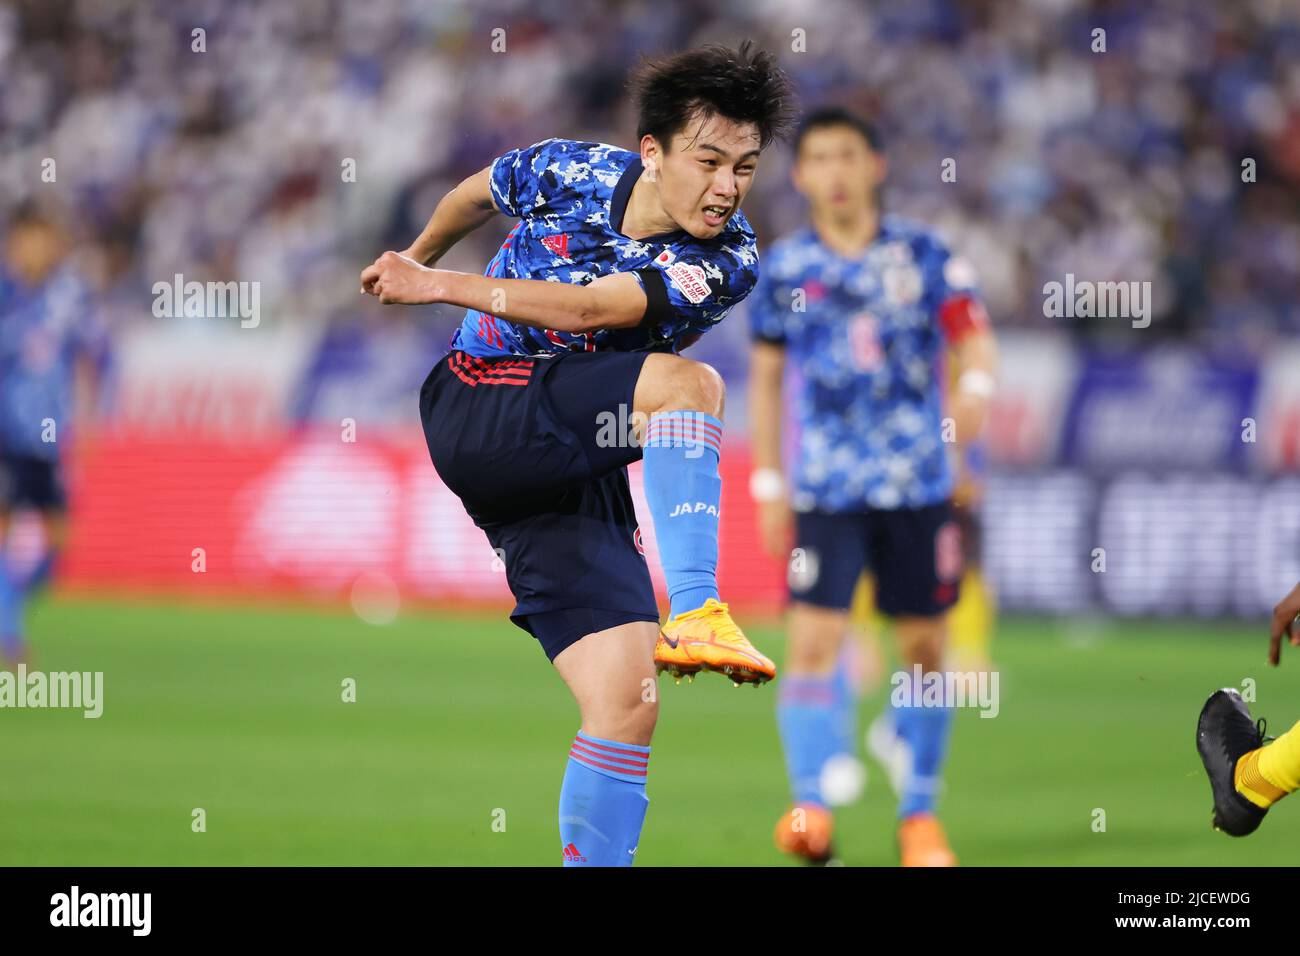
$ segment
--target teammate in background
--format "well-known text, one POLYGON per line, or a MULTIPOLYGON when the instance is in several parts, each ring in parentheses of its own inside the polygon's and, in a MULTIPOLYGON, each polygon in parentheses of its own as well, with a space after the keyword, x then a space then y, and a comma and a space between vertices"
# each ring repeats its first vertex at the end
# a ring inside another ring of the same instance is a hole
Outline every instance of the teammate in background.
POLYGON ((11 666, 29 659, 24 634, 25 604, 53 574, 56 558, 66 539, 66 505, 61 454, 72 439, 72 419, 84 418, 93 386, 92 336, 87 294, 81 282, 63 266, 67 251, 66 237, 56 224, 33 210, 23 210, 13 219, 5 239, 0 276, 0 656, 11 666), (25 508, 37 513, 42 527, 42 550, 32 567, 19 567, 8 545, 12 515, 25 508))
POLYGON ((443 198, 421 236, 403 253, 388 252, 362 273, 362 289, 388 303, 450 303, 469 310, 451 345, 422 386, 421 412, 432 463, 503 558, 516 605, 511 620, 536 638, 578 701, 583 725, 570 750, 558 811, 563 859, 566 865, 631 865, 646 810, 645 781, 658 703, 652 687, 657 669, 678 675, 710 670, 756 685, 775 676, 774 664, 752 647, 720 601, 716 581, 723 382, 713 368, 674 355, 720 321, 753 288, 758 269, 755 237, 739 208, 751 186, 760 152, 788 126, 793 94, 774 58, 745 44, 738 51, 712 45, 644 64, 634 83, 639 117, 639 151, 555 138, 507 153, 443 198), (482 277, 429 268, 455 244, 498 211, 519 219, 482 277), (646 493, 672 605, 662 630, 626 475, 626 465, 643 458, 646 493))
MULTIPOLYGON (((1240 694, 1232 687, 1215 692, 1205 704, 1198 719, 1197 747, 1210 780, 1214 804, 1212 826, 1232 836, 1245 836, 1257 829, 1271 805, 1300 788, 1300 721, 1277 739, 1267 737, 1264 719, 1257 726, 1240 694)), ((1279 666, 1283 636, 1294 646, 1300 647, 1300 629, 1296 623, 1300 610, 1300 584, 1296 585, 1274 609, 1270 633, 1269 664, 1279 666)))
MULTIPOLYGON (((928 673, 942 669, 946 637, 945 612, 957 599, 962 551, 950 504, 953 480, 943 441, 967 442, 978 436, 994 383, 995 345, 969 269, 925 229, 881 214, 876 195, 887 168, 875 128, 844 110, 830 109, 808 115, 796 136, 793 185, 809 199, 812 223, 771 246, 751 312, 753 343, 750 388, 756 470, 751 481, 766 549, 790 565, 789 651, 777 712, 795 804, 775 828, 779 848, 814 862, 830 858, 832 819, 817 781, 834 734, 834 672, 855 586, 865 567, 875 575, 877 608, 893 619, 903 661, 928 673), (782 381, 788 354, 803 380, 796 407, 800 433, 793 480, 788 486, 781 469, 782 381), (946 410, 940 405, 940 359, 946 345, 954 348, 959 378, 946 410)), ((948 709, 906 706, 895 710, 896 728, 913 753, 913 768, 899 805, 899 844, 903 865, 951 865, 956 862, 933 810, 951 716, 948 709)))

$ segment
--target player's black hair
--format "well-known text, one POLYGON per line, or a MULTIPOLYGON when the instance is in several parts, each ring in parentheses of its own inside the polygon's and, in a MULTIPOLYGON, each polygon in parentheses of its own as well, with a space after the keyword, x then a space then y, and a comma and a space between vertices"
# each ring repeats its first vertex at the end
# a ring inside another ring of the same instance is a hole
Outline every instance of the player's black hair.
POLYGON ((787 137, 795 119, 793 85, 772 54, 757 48, 747 39, 736 50, 720 44, 710 44, 657 59, 643 61, 634 74, 630 84, 638 112, 638 140, 649 133, 665 146, 693 117, 718 115, 738 123, 753 123, 758 127, 761 150, 775 140, 787 137))
POLYGON ((30 199, 23 202, 12 211, 8 217, 10 227, 29 226, 52 226, 53 222, 36 201, 30 199))
POLYGON ((797 155, 804 139, 809 132, 819 129, 844 126, 855 130, 866 140, 873 152, 881 152, 883 148, 883 138, 877 126, 855 113, 843 107, 835 106, 828 106, 811 111, 802 118, 793 139, 793 149, 797 155))

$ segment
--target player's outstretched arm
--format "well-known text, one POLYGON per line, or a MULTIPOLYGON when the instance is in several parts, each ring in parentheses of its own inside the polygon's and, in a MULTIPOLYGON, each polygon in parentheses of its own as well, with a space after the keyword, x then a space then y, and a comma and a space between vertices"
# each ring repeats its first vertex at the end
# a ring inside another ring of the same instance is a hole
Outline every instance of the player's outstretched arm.
POLYGON ((1300 584, 1297 584, 1274 609, 1271 625, 1269 653, 1269 663, 1276 667, 1280 662, 1281 643, 1284 634, 1293 646, 1300 646, 1300 629, 1295 626, 1296 617, 1300 614, 1300 584))
POLYGON ((526 279, 508 279, 427 268, 404 254, 388 251, 362 273, 363 291, 377 296, 384 304, 415 304, 446 303, 480 311, 523 325, 563 332, 587 332, 636 326, 644 317, 648 301, 637 277, 627 272, 601 277, 585 285, 526 279))
POLYGON ((420 304, 447 303, 488 313, 520 324, 563 332, 581 332, 636 326, 646 314, 647 298, 636 277, 625 274, 602 277, 584 286, 533 280, 494 278, 431 268, 448 250, 498 212, 491 190, 491 166, 469 177, 442 198, 420 236, 403 252, 386 252, 361 273, 361 292, 377 296, 385 304, 420 304))

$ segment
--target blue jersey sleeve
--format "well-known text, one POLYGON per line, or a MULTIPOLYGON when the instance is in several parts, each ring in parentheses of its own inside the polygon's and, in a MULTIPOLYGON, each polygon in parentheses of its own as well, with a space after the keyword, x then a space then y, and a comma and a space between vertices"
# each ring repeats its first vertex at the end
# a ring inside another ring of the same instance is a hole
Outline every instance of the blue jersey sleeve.
POLYGON ((759 273, 756 240, 746 226, 712 245, 688 241, 675 244, 655 259, 651 266, 636 272, 647 297, 646 321, 658 326, 658 337, 676 339, 690 332, 704 333, 723 319, 734 306, 748 296, 757 282, 759 273))
POLYGON ((980 297, 975 268, 969 260, 950 251, 945 246, 939 246, 940 268, 936 279, 940 292, 940 302, 957 296, 980 297))
POLYGON ((948 342, 956 342, 972 332, 989 328, 989 320, 980 296, 975 268, 966 258, 950 252, 944 244, 934 239, 931 274, 929 280, 933 319, 948 342))
POLYGON ((554 199, 554 188, 565 180, 565 166, 579 161, 572 154, 576 145, 568 140, 548 139, 527 147, 509 151, 493 161, 490 170, 490 186, 493 200, 501 213, 522 219, 554 199))
POLYGON ((930 302, 936 307, 957 296, 979 297, 975 269, 968 260, 950 251, 946 243, 935 232, 917 232, 912 241, 913 255, 921 271, 925 294, 930 302))

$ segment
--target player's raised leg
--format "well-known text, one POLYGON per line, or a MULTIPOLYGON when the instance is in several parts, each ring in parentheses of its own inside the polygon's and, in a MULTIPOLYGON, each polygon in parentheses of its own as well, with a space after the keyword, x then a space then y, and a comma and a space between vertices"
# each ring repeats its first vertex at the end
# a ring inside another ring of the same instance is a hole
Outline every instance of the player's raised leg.
POLYGON ((708 365, 664 353, 648 356, 637 380, 634 398, 636 417, 645 424, 642 439, 645 492, 654 526, 671 605, 656 652, 658 667, 678 677, 709 669, 724 674, 737 682, 763 683, 775 676, 775 664, 752 646, 720 600, 717 584, 718 537, 721 485, 719 469, 725 389, 721 376, 708 365))
POLYGON ((572 743, 560 796, 559 821, 564 866, 631 866, 648 806, 646 788, 651 740, 658 714, 657 690, 653 654, 658 628, 651 622, 632 622, 584 636, 557 655, 553 663, 575 697, 582 716, 581 728, 572 743))

